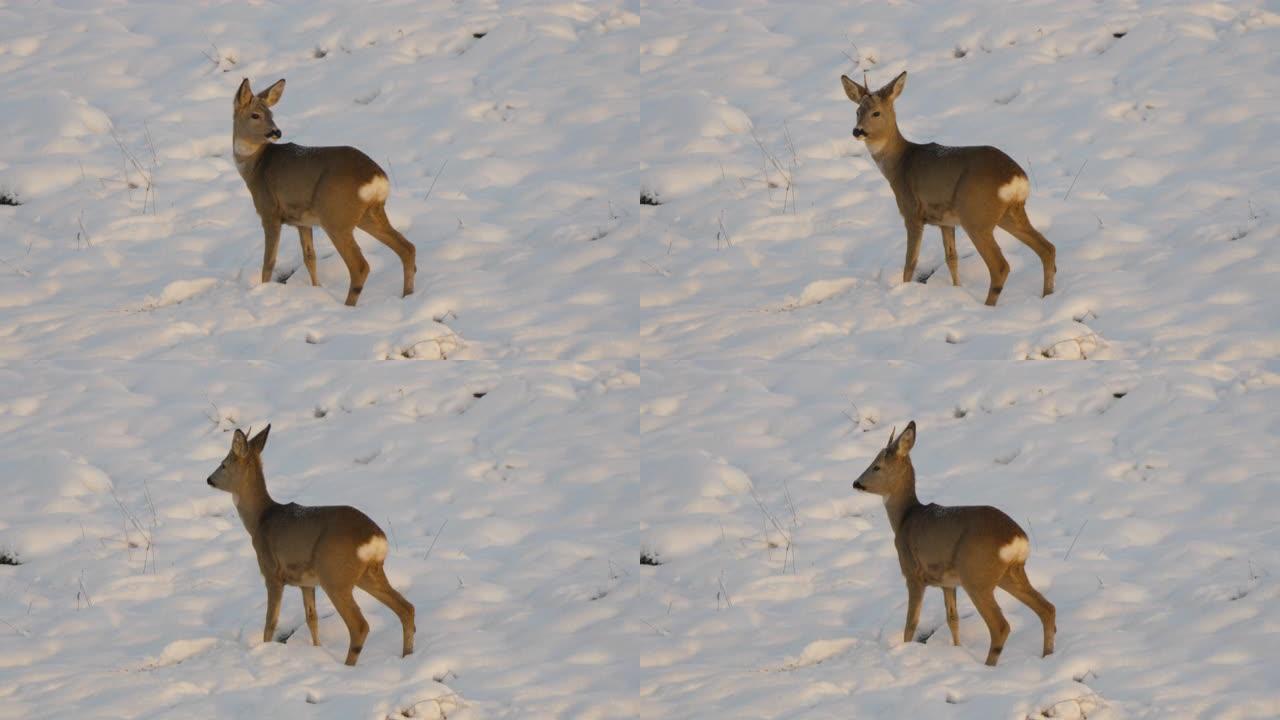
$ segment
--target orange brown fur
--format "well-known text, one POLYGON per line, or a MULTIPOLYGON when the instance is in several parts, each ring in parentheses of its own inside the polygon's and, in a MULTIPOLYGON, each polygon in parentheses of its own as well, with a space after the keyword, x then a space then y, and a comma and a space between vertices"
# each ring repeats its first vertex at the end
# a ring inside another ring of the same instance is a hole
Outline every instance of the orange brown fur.
POLYGON ((999 226, 1030 247, 1040 258, 1043 269, 1043 296, 1053 293, 1056 270, 1056 248, 1032 225, 1024 210, 1029 188, 1025 171, 1005 153, 991 146, 955 147, 910 142, 900 134, 893 105, 905 86, 906 72, 875 93, 845 76, 840 77, 847 97, 858 106, 854 136, 862 139, 892 189, 907 232, 907 245, 902 282, 911 282, 916 267, 924 225, 937 225, 941 230, 946 261, 954 285, 959 285, 958 260, 955 248, 955 226, 963 227, 990 271, 990 283, 986 304, 995 306, 1010 269, 992 233, 999 226))
POLYGON ((353 597, 353 589, 359 587, 387 606, 399 617, 403 632, 403 656, 413 653, 415 626, 415 607, 392 587, 382 567, 386 556, 386 537, 376 523, 352 506, 307 507, 294 503, 278 504, 267 491, 261 456, 269 433, 270 425, 250 440, 237 428, 230 452, 207 481, 209 485, 229 493, 250 537, 266 587, 268 600, 263 635, 264 644, 273 638, 285 585, 301 587, 307 624, 314 644, 319 645, 318 620, 315 608, 315 587, 322 587, 347 627, 351 638, 345 664, 355 665, 368 633, 368 624, 353 597))
POLYGON ((351 147, 315 147, 273 143, 281 134, 275 124, 271 109, 283 93, 284 79, 255 96, 246 78, 237 92, 234 105, 233 142, 236 165, 249 190, 263 226, 265 242, 261 282, 271 281, 282 224, 297 227, 304 262, 313 285, 319 285, 312 234, 313 225, 323 227, 349 270, 350 282, 346 305, 356 305, 370 268, 354 238, 353 231, 357 226, 395 251, 403 267, 403 296, 413 293, 416 268, 416 248, 389 221, 385 212, 389 183, 385 172, 363 152, 351 147))
POLYGON ((928 585, 943 589, 948 625, 955 645, 959 645, 959 620, 956 605, 956 587, 963 587, 990 630, 991 643, 985 664, 996 665, 1009 632, 1009 625, 995 600, 994 591, 998 586, 1031 608, 1038 615, 1043 627, 1043 656, 1053 653, 1056 630, 1056 608, 1032 586, 1024 570, 1029 548, 1026 534, 1011 517, 991 506, 944 506, 920 503, 915 492, 915 472, 909 456, 917 435, 913 421, 899 437, 893 437, 853 485, 854 489, 882 496, 894 535, 900 568, 908 589, 907 617, 903 637, 905 642, 912 641, 917 626, 924 590, 928 585))

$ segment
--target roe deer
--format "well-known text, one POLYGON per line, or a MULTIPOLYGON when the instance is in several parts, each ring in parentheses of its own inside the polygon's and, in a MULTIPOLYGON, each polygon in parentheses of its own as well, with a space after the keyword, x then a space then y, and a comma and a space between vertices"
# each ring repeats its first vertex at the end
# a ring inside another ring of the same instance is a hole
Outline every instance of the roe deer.
POLYGON ((267 603, 263 642, 271 641, 277 622, 284 585, 301 587, 306 621, 314 645, 320 645, 315 600, 315 586, 322 587, 349 630, 350 642, 345 664, 355 665, 368 632, 368 626, 352 594, 357 586, 390 608, 402 623, 404 657, 414 652, 415 608, 392 587, 382 568, 388 549, 386 537, 375 522, 357 509, 347 506, 312 507, 274 502, 266 488, 261 456, 270 430, 269 425, 250 440, 237 428, 230 451, 207 481, 210 486, 231 493, 234 504, 250 536, 266 586, 267 603))
POLYGON ((369 157, 353 147, 312 147, 273 143, 283 135, 273 120, 271 109, 281 97, 286 82, 282 79, 255 96, 246 77, 238 89, 234 103, 233 144, 235 163, 251 194, 266 237, 261 282, 270 282, 275 263, 282 223, 298 229, 302 255, 313 285, 319 285, 312 235, 313 225, 322 226, 348 268, 351 280, 345 305, 355 306, 370 268, 352 234, 357 226, 394 250, 403 265, 403 296, 413 293, 416 268, 416 247, 393 227, 384 210, 390 187, 386 173, 369 157))
POLYGON ((1002 511, 990 506, 945 507, 935 504, 922 505, 916 497, 914 469, 909 456, 917 435, 913 420, 900 436, 894 437, 853 484, 853 488, 882 496, 894 535, 900 566, 907 585, 908 601, 903 643, 912 641, 916 629, 925 586, 937 586, 943 589, 948 624, 954 645, 960 645, 955 586, 963 587, 989 628, 991 640, 986 665, 996 665, 1010 629, 995 599, 994 590, 998 586, 1032 609, 1043 625, 1043 656, 1052 654, 1054 647, 1056 608, 1032 586, 1024 570, 1029 553, 1028 538, 1018 524, 1002 511))
POLYGON ((960 285, 955 244, 955 226, 963 227, 990 271, 990 285, 985 304, 995 306, 1010 269, 992 233, 997 225, 1030 247, 1038 255, 1043 267, 1043 296, 1053 293, 1056 268, 1054 246, 1032 226, 1024 208, 1030 189, 1025 171, 1005 153, 991 146, 947 147, 935 143, 919 144, 904 139, 897 126, 894 103, 905 87, 905 72, 874 93, 842 74, 841 80, 848 98, 858 105, 857 123, 851 134, 863 141, 892 188, 908 237, 902 283, 911 282, 917 262, 924 224, 936 225, 941 229, 945 258, 954 285, 960 285))

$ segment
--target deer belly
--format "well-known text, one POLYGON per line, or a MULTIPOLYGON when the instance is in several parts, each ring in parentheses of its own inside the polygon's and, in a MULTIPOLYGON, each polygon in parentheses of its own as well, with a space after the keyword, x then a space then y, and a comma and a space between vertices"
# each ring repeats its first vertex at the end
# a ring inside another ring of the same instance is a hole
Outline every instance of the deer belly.
POLYGON ((280 574, 283 581, 287 584, 296 586, 311 587, 318 584, 318 577, 313 567, 308 564, 294 563, 289 564, 285 564, 280 567, 280 574))
POLYGON ((924 206, 924 219, 926 223, 936 225, 954 226, 959 224, 959 218, 950 206, 930 205, 924 206))
POLYGON ((949 588, 958 586, 960 583, 959 575, 951 568, 941 564, 927 564, 922 566, 922 572, 926 584, 934 586, 947 587, 949 588))
POLYGON ((293 226, 315 226, 320 225, 320 220, 315 214, 309 210, 300 208, 285 208, 283 214, 283 223, 293 226))

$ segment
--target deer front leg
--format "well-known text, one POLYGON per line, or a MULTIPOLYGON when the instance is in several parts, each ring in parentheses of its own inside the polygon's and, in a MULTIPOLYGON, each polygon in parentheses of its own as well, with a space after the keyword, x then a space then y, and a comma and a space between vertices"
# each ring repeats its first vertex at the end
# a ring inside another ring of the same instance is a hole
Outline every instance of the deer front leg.
POLYGON ((277 624, 284 586, 282 582, 274 579, 266 579, 267 601, 265 621, 263 635, 263 642, 267 643, 272 641, 277 624))
POLYGON ((264 284, 271 282, 277 256, 282 222, 279 219, 264 217, 262 223, 264 234, 264 251, 261 281, 264 284))
POLYGON ((913 579, 907 579, 908 601, 905 626, 903 636, 903 643, 909 643, 913 640, 918 624, 923 596, 925 587, 923 583, 913 579))
POLYGON ((908 283, 912 281, 918 260, 923 231, 923 222, 916 218, 904 218, 907 234, 907 244, 903 275, 903 284, 908 283))
POLYGON ((271 281, 276 260, 281 229, 280 219, 263 217, 262 222, 264 233, 264 251, 261 281, 264 285, 271 281))

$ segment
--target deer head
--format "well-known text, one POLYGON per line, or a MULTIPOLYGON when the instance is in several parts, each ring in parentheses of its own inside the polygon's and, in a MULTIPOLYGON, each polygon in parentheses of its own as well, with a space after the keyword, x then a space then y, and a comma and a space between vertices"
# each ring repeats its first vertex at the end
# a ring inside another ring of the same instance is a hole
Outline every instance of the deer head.
POLYGON ((887 497, 895 496, 902 490, 906 489, 906 484, 914 478, 913 470, 909 454, 916 440, 916 426, 912 420, 902 434, 895 436, 893 430, 885 448, 878 453, 869 466, 852 485, 854 489, 887 497))
POLYGON ((280 138, 282 134, 274 122, 271 109, 279 100, 284 90, 285 80, 281 79, 255 96, 246 77, 242 82, 235 96, 234 105, 233 139, 236 155, 251 155, 264 145, 280 138))
POLYGON ((208 477, 207 482, 210 486, 237 496, 243 493, 247 482, 261 472, 261 454, 265 446, 270 429, 270 424, 250 440, 239 428, 235 430, 230 451, 213 473, 208 477))

